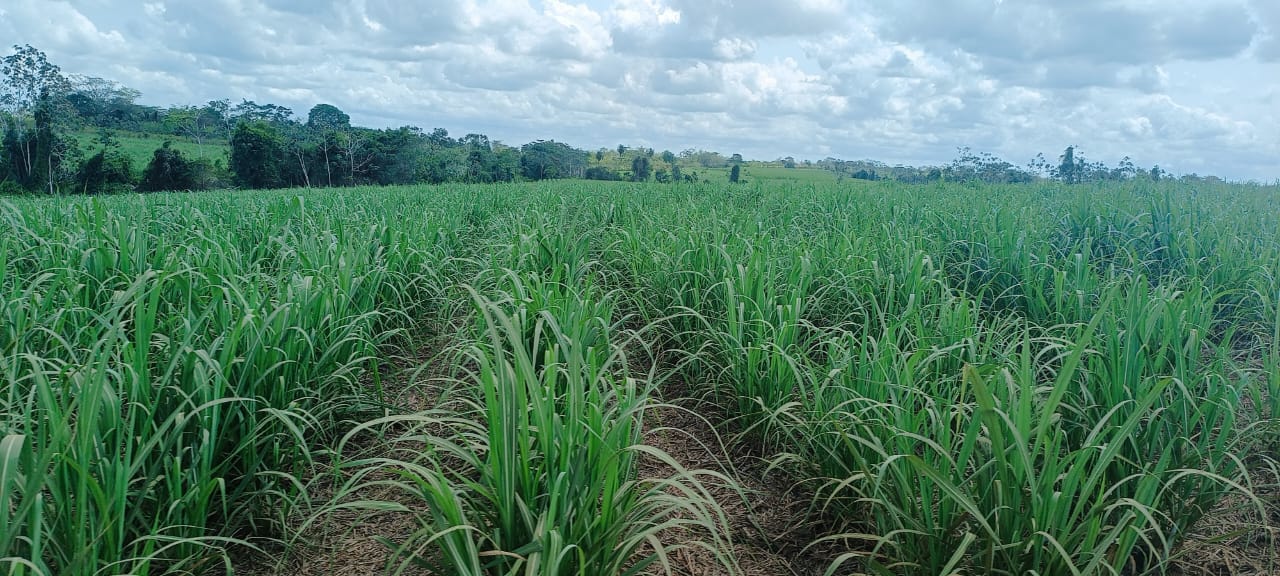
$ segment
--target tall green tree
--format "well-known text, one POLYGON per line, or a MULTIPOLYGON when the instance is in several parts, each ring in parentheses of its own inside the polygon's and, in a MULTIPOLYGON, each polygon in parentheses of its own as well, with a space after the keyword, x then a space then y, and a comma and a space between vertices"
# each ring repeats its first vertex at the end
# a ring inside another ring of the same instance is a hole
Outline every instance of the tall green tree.
POLYGON ((515 180, 520 170, 520 149, 506 145, 498 141, 493 141, 493 162, 490 168, 493 176, 492 181, 497 182, 509 182, 515 180))
POLYGON ((466 180, 470 182, 488 183, 509 181, 513 180, 519 166, 518 151, 491 141, 488 137, 482 134, 469 134, 461 139, 461 143, 467 151, 467 171, 466 180))
POLYGON ((253 101, 245 99, 232 109, 231 113, 238 122, 251 122, 262 121, 274 124, 281 124, 293 120, 293 112, 290 108, 273 104, 258 104, 253 101))
POLYGON ((138 186, 138 190, 144 191, 193 190, 199 188, 199 166, 185 157, 181 151, 171 147, 171 142, 165 141, 161 148, 155 149, 152 159, 145 168, 142 178, 138 186))
POLYGON ((521 149, 521 173, 527 180, 537 180, 563 178, 581 178, 585 173, 587 162, 587 153, 563 143, 539 140, 525 145, 521 149))
POLYGON ((334 186, 336 174, 341 181, 342 155, 339 147, 340 135, 351 132, 350 116, 331 104, 316 104, 309 112, 305 128, 310 132, 314 142, 315 160, 322 172, 327 186, 334 186))
POLYGON ((284 146, 281 136, 273 125, 264 121, 254 121, 240 123, 232 135, 230 157, 230 168, 238 185, 248 188, 270 188, 282 186, 281 169, 284 146))
POLYGON ((1076 153, 1075 146, 1068 146, 1060 157, 1060 162, 1054 174, 1057 178, 1068 184, 1074 184, 1079 182, 1084 162, 1076 157, 1076 153))
POLYGON ((460 142, 450 137, 447 130, 442 128, 436 128, 423 136, 416 168, 416 181, 434 184, 439 184, 460 179, 465 172, 467 160, 465 150, 460 142))
POLYGON ((78 146, 70 135, 77 116, 67 97, 72 86, 58 66, 49 62, 45 54, 29 45, 15 45, 13 54, 0 59, 0 73, 4 77, 0 87, 0 119, 4 120, 5 144, 3 166, 8 173, 2 177, 11 178, 29 189, 45 188, 52 193, 61 184, 73 179, 77 171, 78 146))
POLYGON ((635 157, 632 162, 632 180, 638 182, 648 181, 651 173, 651 163, 648 156, 641 155, 635 157))
POLYGON ((102 129, 97 139, 97 144, 101 147, 99 151, 84 162, 80 169, 80 186, 78 191, 87 194, 97 194, 106 192, 125 191, 131 188, 134 181, 132 162, 131 157, 122 151, 118 141, 110 130, 102 129))
POLYGON ((345 130, 351 127, 349 115, 335 106, 328 104, 317 104, 309 110, 306 126, 310 129, 319 132, 345 130))
POLYGON ((294 122, 288 122, 278 125, 277 129, 282 141, 287 161, 281 165, 281 177, 284 183, 289 186, 298 185, 309 188, 313 185, 310 174, 314 159, 320 150, 315 133, 305 125, 294 122))
POLYGON ((72 135, 77 125, 76 118, 63 94, 56 94, 40 100, 34 115, 35 135, 35 182, 37 188, 45 190, 50 193, 55 193, 65 186, 74 184, 80 167, 81 151, 77 141, 72 135))
POLYGON ((232 112, 232 107, 229 99, 222 99, 218 100, 211 100, 205 105, 205 109, 211 118, 213 118, 220 135, 225 141, 229 142, 232 137, 236 120, 232 112))
POLYGON ((383 185, 415 183, 416 179, 416 172, 422 152, 423 133, 421 129, 413 126, 404 126, 399 128, 373 131, 364 131, 368 143, 365 149, 368 156, 357 174, 360 183, 367 183, 383 185))
POLYGON ((72 88, 67 98, 79 117, 89 124, 102 128, 118 129, 131 127, 142 109, 134 102, 142 95, 139 91, 124 86, 117 82, 97 77, 73 75, 68 78, 72 88))

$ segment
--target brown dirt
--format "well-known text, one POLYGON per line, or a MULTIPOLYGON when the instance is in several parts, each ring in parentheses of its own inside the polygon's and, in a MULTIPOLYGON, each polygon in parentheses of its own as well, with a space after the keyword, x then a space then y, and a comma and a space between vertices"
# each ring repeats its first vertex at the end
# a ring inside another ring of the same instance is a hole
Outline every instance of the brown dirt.
MULTIPOLYGON (((384 541, 395 543, 403 542, 418 529, 418 514, 426 512, 421 501, 401 491, 386 487, 373 487, 340 498, 342 502, 360 501, 386 503, 401 506, 408 511, 383 511, 353 508, 334 510, 318 509, 296 515, 298 524, 312 523, 297 536, 289 554, 285 554, 277 547, 267 550, 276 554, 273 558, 238 559, 236 572, 253 576, 348 576, 389 574, 388 566, 398 566, 391 548, 384 541)), ((450 348, 460 328, 460 317, 443 329, 412 357, 391 357, 391 366, 384 370, 383 390, 387 407, 385 415, 409 414, 436 407, 447 400, 445 394, 453 356, 450 348)), ((307 486, 308 500, 322 505, 334 502, 341 483, 329 464, 323 464, 307 486)), ((348 460, 389 455, 393 448, 383 442, 370 438, 357 438, 353 445, 348 445, 343 457, 348 460)), ((411 566, 400 573, 406 576, 430 575, 430 571, 411 566)), ((370 480, 389 479, 389 473, 379 473, 370 480)))
MULTIPOLYGON (((1179 548, 1172 566, 1172 573, 1188 576, 1256 576, 1280 574, 1280 467, 1280 463, 1272 459, 1280 457, 1272 444, 1270 457, 1256 453, 1269 451, 1267 446, 1255 447, 1253 454, 1241 454, 1250 470, 1252 489, 1257 500, 1240 494, 1230 495, 1198 522, 1179 548)), ((1274 430, 1275 424, 1261 428, 1250 428, 1267 419, 1279 416, 1266 414, 1263 407, 1255 406, 1252 398, 1245 394, 1237 409, 1239 430, 1246 436, 1260 438, 1280 436, 1280 430, 1274 430)), ((1265 366, 1254 347, 1242 350, 1235 360, 1248 369, 1260 374, 1265 366)))
MULTIPOLYGON (((807 568, 794 562, 800 550, 810 541, 804 530, 805 503, 796 498, 779 475, 767 476, 763 462, 738 450, 739 457, 730 457, 736 452, 728 447, 708 421, 690 409, 677 405, 663 405, 649 414, 647 425, 650 430, 645 437, 645 443, 662 450, 687 469, 703 469, 722 473, 737 481, 737 486, 704 481, 710 494, 725 513, 740 575, 800 575, 811 573, 807 568)), ((679 574, 694 576, 724 575, 729 573, 709 552, 698 550, 680 551, 674 560, 679 574)), ((643 475, 656 477, 671 473, 664 466, 647 461, 643 475)))
MULTIPOLYGON (((655 408, 647 415, 645 442, 669 454, 685 469, 717 471, 735 480, 735 485, 703 480, 710 494, 724 511, 739 573, 748 576, 816 576, 823 573, 837 554, 837 550, 808 547, 823 531, 807 517, 808 494, 781 471, 770 469, 759 448, 748 441, 727 439, 715 426, 727 420, 718 408, 688 397, 690 390, 684 383, 668 382, 660 395, 676 399, 655 408)), ((346 510, 323 514, 313 526, 301 534, 301 543, 291 555, 271 563, 256 559, 237 562, 237 572, 254 576, 279 575, 300 576, 385 574, 393 554, 380 540, 402 541, 416 530, 423 503, 399 491, 373 488, 357 495, 360 499, 401 504, 410 512, 382 512, 346 510)), ((1260 514, 1256 501, 1240 496, 1230 496, 1201 521, 1180 548, 1170 573, 1186 576, 1280 575, 1280 472, 1260 465, 1254 474, 1255 493, 1265 510, 1260 514)), ((393 376, 385 379, 390 404, 408 413, 437 406, 447 385, 452 356, 422 354, 396 360, 393 376)), ((708 551, 684 548, 669 558, 676 574, 688 576, 718 576, 730 574, 708 551)), ((336 487, 323 473, 313 480, 309 489, 312 502, 328 502, 336 487)), ((646 461, 641 469, 645 477, 664 477, 672 472, 659 462, 646 461)), ((431 344, 426 350, 447 350, 458 327, 431 344)), ((386 454, 388 447, 370 442, 360 448, 363 456, 386 454)), ((642 354, 633 354, 633 369, 652 370, 642 354)), ((425 575, 431 572, 414 568, 403 574, 425 575)))
MULTIPOLYGON (((821 574, 830 561, 827 555, 812 554, 805 548, 814 538, 804 520, 807 502, 782 473, 767 471, 767 464, 749 445, 728 445, 708 420, 697 414, 716 412, 694 400, 682 399, 671 405, 661 405, 647 415, 645 442, 670 454, 686 470, 713 470, 736 480, 735 485, 704 481, 705 486, 726 516, 739 573, 748 576, 807 576, 821 574)), ((236 572, 253 576, 279 575, 300 576, 385 574, 393 555, 380 538, 399 543, 415 531, 422 503, 402 492, 384 488, 366 490, 353 498, 399 504, 410 511, 384 512, 348 509, 314 514, 316 521, 300 534, 291 554, 266 562, 261 559, 239 562, 236 572)), ((415 357, 398 359, 384 383, 389 404, 409 413, 437 406, 446 388, 452 357, 422 352, 415 357)), ((670 558, 675 573, 690 576, 716 576, 729 573, 706 551, 684 548, 670 558)), ((335 482, 329 474, 319 474, 308 487, 311 502, 330 502, 336 492, 335 482)), ((453 326, 423 350, 445 350, 455 342, 459 326, 453 326)), ((645 461, 641 473, 647 477, 664 477, 672 472, 657 462, 645 461)), ((391 448, 368 441, 358 449, 361 456, 385 455, 391 448)), ((684 387, 667 386, 670 396, 678 396, 684 387)), ((403 574, 427 575, 427 570, 413 569, 403 574)), ((671 543, 682 536, 670 533, 671 543)))
POLYGON ((1259 576, 1280 574, 1280 559, 1277 555, 1276 540, 1280 535, 1275 526, 1280 526, 1280 493, 1273 488, 1258 494, 1266 511, 1266 517, 1261 516, 1257 510, 1257 504, 1242 496, 1232 496, 1227 498, 1198 524, 1179 549, 1179 557, 1173 562, 1173 573, 1187 576, 1259 576))
MULTIPOLYGON (((810 546, 814 541, 829 532, 808 511, 813 494, 781 468, 771 467, 768 458, 773 455, 753 439, 740 437, 731 431, 730 417, 722 407, 698 397, 699 385, 678 379, 663 382, 655 398, 660 404, 646 416, 646 443, 665 452, 687 470, 702 469, 720 473, 734 481, 734 486, 711 482, 707 489, 726 516, 739 575, 817 576, 824 573, 841 551, 834 546, 810 546)), ((678 574, 693 576, 720 576, 728 573, 707 551, 689 551, 682 555, 678 574)), ((655 359, 644 350, 632 350, 632 373, 647 369, 654 378, 659 370, 673 372, 673 360, 660 354, 655 359)), ((671 472, 650 462, 652 468, 644 471, 645 476, 660 477, 671 472)))

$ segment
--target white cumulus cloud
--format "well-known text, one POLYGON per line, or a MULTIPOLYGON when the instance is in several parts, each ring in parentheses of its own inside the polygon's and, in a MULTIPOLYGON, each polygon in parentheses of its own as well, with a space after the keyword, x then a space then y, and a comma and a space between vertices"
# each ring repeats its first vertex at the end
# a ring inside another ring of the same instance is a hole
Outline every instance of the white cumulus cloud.
POLYGON ((1280 148, 1280 3, 1273 0, 894 0, 460 0, 408 2, 404 0, 6 0, 0 8, 0 35, 12 43, 33 44, 69 72, 111 78, 142 91, 145 103, 164 105, 244 98, 290 106, 300 114, 319 102, 335 104, 366 125, 444 127, 455 133, 482 132, 511 144, 550 137, 586 148, 641 145, 662 149, 702 147, 763 158, 840 156, 919 164, 948 162, 960 146, 996 153, 1020 165, 1040 151, 1050 155, 1077 143, 1090 158, 1113 162, 1124 156, 1174 170, 1269 180, 1279 178, 1280 148))

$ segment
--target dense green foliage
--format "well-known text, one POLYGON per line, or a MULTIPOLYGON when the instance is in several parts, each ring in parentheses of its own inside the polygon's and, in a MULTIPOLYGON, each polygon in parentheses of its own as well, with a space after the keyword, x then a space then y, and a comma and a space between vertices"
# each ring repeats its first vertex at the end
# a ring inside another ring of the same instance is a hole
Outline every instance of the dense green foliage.
POLYGON ((641 155, 634 158, 632 164, 632 181, 643 182, 648 181, 651 173, 651 162, 648 156, 641 155))
POLYGON ((189 159, 178 149, 172 147, 170 142, 166 142, 155 150, 143 173, 142 178, 138 185, 139 191, 172 191, 195 190, 201 187, 201 173, 203 166, 189 159))
POLYGON ((553 141, 538 141, 524 145, 521 149, 520 164, 522 177, 529 180, 537 180, 571 178, 581 178, 585 173, 587 162, 587 154, 566 144, 553 141))
POLYGON ((184 156, 190 159, 211 164, 219 164, 224 168, 228 158, 229 148, 226 141, 215 139, 205 140, 198 144, 188 137, 165 134, 126 132, 102 128, 91 128, 86 125, 72 135, 80 148, 87 151, 101 148, 100 136, 103 130, 110 130, 116 143, 121 151, 129 157, 133 168, 141 170, 152 160, 154 152, 168 142, 171 148, 182 152, 184 156))
POLYGON ((418 534, 396 545, 398 564, 433 563, 462 574, 619 574, 638 563, 660 568, 671 547, 701 546, 732 568, 722 515, 700 486, 704 473, 684 470, 642 441, 652 390, 666 376, 677 376, 726 410, 736 428, 815 494, 814 509, 830 529, 824 545, 843 548, 832 573, 1140 574, 1164 572, 1197 521, 1228 495, 1259 509, 1249 471, 1275 456, 1280 397, 1280 248, 1273 188, 1150 183, 1097 187, 760 184, 741 186, 649 186, 575 183, 77 198, 24 198, 0 203, 0 489, 0 567, 20 575, 221 571, 224 560, 289 531, 301 510, 323 509, 303 489, 323 459, 338 472, 337 506, 380 506, 355 499, 364 486, 390 487, 420 501, 418 534), (384 416, 379 360, 436 322, 468 316, 454 357, 455 402, 419 413, 384 416), (373 436, 404 448, 370 459, 354 448, 373 436), (638 462, 665 459, 673 473, 648 478, 638 462))
MULTIPOLYGON (((560 143, 538 141, 521 148, 507 146, 478 133, 452 139, 442 128, 427 132, 412 126, 381 130, 352 126, 348 114, 330 104, 317 104, 301 122, 288 107, 245 100, 233 106, 229 100, 216 100, 200 106, 177 106, 164 109, 137 104, 138 92, 101 78, 65 75, 38 50, 29 46, 15 46, 15 53, 4 58, 0 70, 0 122, 4 133, 0 145, 0 191, 56 192, 154 191, 159 181, 136 172, 165 141, 194 160, 194 177, 173 183, 182 190, 206 189, 233 184, 247 188, 347 186, 461 182, 484 183, 583 177, 586 153, 560 143), (124 131, 111 146, 89 140, 96 130, 124 131)), ((176 157, 166 152, 165 161, 171 164, 176 157)))
POLYGON ((118 197, 109 201, 0 203, 0 356, 6 387, 0 398, 0 434, 9 450, 0 455, 0 563, 18 574, 160 573, 181 569, 206 570, 230 537, 272 533, 282 495, 292 492, 292 478, 310 468, 310 447, 324 446, 340 420, 372 397, 355 382, 377 350, 412 315, 433 302, 429 284, 396 282, 436 272, 421 263, 445 255, 430 224, 390 232, 358 224, 355 212, 335 207, 318 213, 308 211, 303 198, 267 194, 246 205, 232 195, 220 194, 191 199, 180 196, 118 197), (340 233, 346 241, 334 246, 324 238, 340 233), (385 241, 385 252, 368 248, 385 241))
MULTIPOLYGON (((461 285, 474 287, 477 311, 494 320, 518 312, 520 325, 542 331, 541 308, 492 309, 486 302, 510 302, 503 270, 518 271, 560 298, 548 312, 576 339, 559 344, 558 352, 585 362, 579 375, 564 375, 566 388, 591 393, 570 405, 577 421, 557 453, 545 439, 528 447, 559 456, 530 471, 526 452, 503 454, 492 447, 506 434, 532 431, 499 425, 488 429, 494 440, 474 453, 506 460, 474 463, 494 473, 526 472, 520 503, 497 508, 504 532, 475 546, 528 551, 522 538, 546 538, 572 548, 594 543, 589 557, 547 558, 553 574, 577 565, 588 574, 626 564, 649 537, 677 527, 717 522, 691 475, 640 482, 633 459, 652 452, 636 445, 651 383, 639 375, 628 376, 616 355, 624 338, 603 333, 584 341, 578 323, 602 313, 613 297, 545 276, 539 243, 524 243, 500 258, 492 258, 513 235, 535 235, 544 223, 518 215, 528 189, 512 188, 477 203, 471 188, 425 192, 418 189, 357 189, 350 194, 220 193, 112 197, 82 201, 51 198, 0 202, 0 366, 5 378, 0 423, 0 566, 10 574, 159 573, 216 570, 229 557, 244 557, 253 545, 286 533, 320 453, 336 446, 342 430, 381 413, 380 389, 363 385, 378 369, 382 353, 410 343, 404 337, 471 299, 461 285), (577 438, 616 425, 592 461, 598 486, 567 508, 546 503, 545 495, 559 491, 565 471, 583 471, 577 438), (617 512, 613 528, 600 532, 599 515, 617 512), (537 499, 535 526, 517 527, 537 499), (674 511, 703 510, 701 518, 673 519, 674 511), (690 494, 674 500, 667 490, 682 487, 690 494), (559 528, 547 535, 540 529, 546 521, 559 528)), ((503 386, 502 398, 511 385, 546 395, 547 410, 563 410, 556 393, 537 386, 561 377, 559 370, 527 368, 527 354, 547 363, 542 341, 490 340, 510 331, 501 323, 476 329, 475 361, 514 370, 479 374, 477 384, 503 386)), ((366 472, 393 465, 415 474, 425 464, 408 461, 365 467, 366 472)), ((507 484, 480 493, 507 499, 507 484)), ((501 409, 517 415, 519 403, 501 409)), ((470 426, 458 432, 474 441, 470 426)))
POLYGON ((703 384, 756 437, 813 480, 820 507, 844 533, 831 538, 850 547, 842 568, 883 573, 1097 574, 1162 572, 1177 550, 1178 541, 1220 498, 1248 483, 1244 458, 1274 449, 1274 428, 1240 412, 1242 397, 1270 407, 1260 417, 1276 416, 1275 375, 1251 369, 1239 356, 1273 357, 1277 286, 1270 272, 1280 255, 1275 229, 1257 218, 1274 213, 1273 190, 1223 187, 1197 190, 1147 185, 1080 190, 1051 185, 969 189, 881 187, 850 194, 760 188, 706 197, 717 209, 654 200, 628 213, 626 251, 620 255, 653 317, 684 310, 671 332, 672 347, 690 355, 683 379, 703 384))
POLYGON ((92 156, 82 164, 80 175, 83 193, 94 194, 128 189, 133 180, 133 170, 131 158, 123 153, 116 147, 107 147, 92 156))
POLYGON ((234 133, 231 142, 230 168, 235 175, 237 184, 249 188, 263 188, 280 187, 283 182, 281 167, 284 162, 284 142, 272 125, 264 121, 239 123, 234 133))
POLYGON ((48 62, 44 54, 30 46, 14 46, 15 52, 0 60, 0 74, 4 75, 0 88, 0 119, 3 123, 4 134, 0 151, 0 181, 12 181, 25 188, 52 191, 73 180, 78 168, 79 150, 74 140, 65 135, 71 115, 65 96, 70 89, 58 66, 48 62))
POLYGON ((584 171, 584 178, 588 180, 611 181, 618 181, 622 180, 622 176, 605 166, 594 166, 584 171))

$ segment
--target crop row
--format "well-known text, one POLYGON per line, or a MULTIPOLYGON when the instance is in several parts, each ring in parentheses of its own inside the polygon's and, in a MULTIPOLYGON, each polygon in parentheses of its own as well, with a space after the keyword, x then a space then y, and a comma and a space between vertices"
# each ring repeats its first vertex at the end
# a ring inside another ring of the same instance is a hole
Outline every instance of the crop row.
POLYGON ((1260 517, 1269 505, 1252 472, 1276 455, 1275 416, 1280 415, 1280 241, 1271 194, 1263 189, 1144 184, 1069 190, 1061 187, 739 188, 555 185, 377 189, 314 193, 210 193, 0 203, 0 357, 7 384, 0 406, 0 565, 17 574, 216 572, 245 550, 267 547, 294 529, 310 478, 329 465, 344 472, 342 495, 383 484, 425 504, 416 536, 394 545, 402 562, 465 574, 618 574, 665 568, 673 547, 704 546, 732 571, 724 517, 702 483, 732 480, 683 466, 642 439, 657 386, 675 376, 725 409, 742 441, 758 444, 813 497, 826 548, 838 547, 830 573, 1132 574, 1167 570, 1197 522, 1231 495, 1260 517), (460 315, 469 317, 450 359, 459 399, 424 412, 398 414, 383 391, 384 359, 460 315), (353 456, 346 445, 370 435, 399 448, 386 457, 353 456), (649 478, 644 461, 660 461, 669 473, 649 478))

